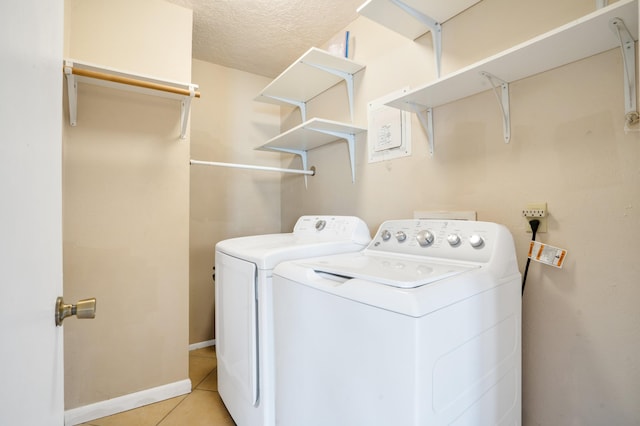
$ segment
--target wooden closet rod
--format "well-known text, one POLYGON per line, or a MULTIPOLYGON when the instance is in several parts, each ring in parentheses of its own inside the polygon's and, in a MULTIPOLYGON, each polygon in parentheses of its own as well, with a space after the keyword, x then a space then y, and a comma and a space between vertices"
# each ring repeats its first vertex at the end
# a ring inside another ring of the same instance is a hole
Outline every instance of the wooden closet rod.
MULTIPOLYGON (((187 89, 178 88, 167 85, 115 75, 94 71, 72 67, 71 70, 72 74, 85 77, 97 79, 144 88, 156 90, 187 96, 191 96, 191 92, 187 89)), ((196 98, 200 98, 200 92, 196 90, 194 95, 196 98)))

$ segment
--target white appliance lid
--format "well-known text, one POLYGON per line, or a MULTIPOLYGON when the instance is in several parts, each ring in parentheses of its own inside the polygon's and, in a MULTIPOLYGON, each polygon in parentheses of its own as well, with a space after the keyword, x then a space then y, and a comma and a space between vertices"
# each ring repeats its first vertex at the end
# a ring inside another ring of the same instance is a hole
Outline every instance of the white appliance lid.
POLYGON ((300 237, 293 234, 269 234, 249 237, 241 237, 222 241, 216 245, 216 250, 237 258, 243 259, 256 264, 259 269, 272 269, 279 263, 286 260, 292 260, 360 250, 366 246, 350 240, 333 241, 335 240, 323 241, 310 237, 300 237))
POLYGON ((283 261, 341 253, 358 251, 364 249, 371 239, 368 227, 361 219, 351 216, 302 216, 298 220, 292 233, 270 234, 233 238, 216 243, 216 251, 255 263, 259 269, 272 269, 279 263, 283 261))
POLYGON ((308 262, 304 261, 300 263, 303 267, 311 268, 317 273, 329 274, 346 279, 355 278, 399 288, 414 288, 469 271, 480 268, 480 265, 437 261, 433 261, 426 259, 416 260, 406 256, 392 256, 388 255, 380 256, 359 252, 333 256, 328 256, 321 259, 314 259, 308 262))

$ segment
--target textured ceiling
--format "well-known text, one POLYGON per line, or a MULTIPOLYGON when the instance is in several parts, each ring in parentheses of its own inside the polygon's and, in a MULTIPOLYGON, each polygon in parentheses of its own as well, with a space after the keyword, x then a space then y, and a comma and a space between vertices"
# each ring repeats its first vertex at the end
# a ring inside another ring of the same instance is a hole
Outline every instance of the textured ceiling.
POLYGON ((193 10, 194 21, 193 36, 193 58, 248 72, 269 77, 277 76, 308 49, 325 43, 358 16, 356 10, 366 0, 166 0, 193 10))

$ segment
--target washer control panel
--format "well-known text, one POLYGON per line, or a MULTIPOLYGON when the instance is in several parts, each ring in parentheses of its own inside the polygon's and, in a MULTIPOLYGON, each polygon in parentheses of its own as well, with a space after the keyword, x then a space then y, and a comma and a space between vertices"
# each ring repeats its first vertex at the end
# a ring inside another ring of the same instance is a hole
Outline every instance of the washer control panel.
POLYGON ((494 223, 486 222, 455 220, 440 220, 410 219, 408 220, 393 220, 384 222, 372 240, 367 250, 372 251, 380 251, 404 254, 446 258, 454 260, 487 261, 491 256, 492 249, 496 236, 502 227, 494 223))

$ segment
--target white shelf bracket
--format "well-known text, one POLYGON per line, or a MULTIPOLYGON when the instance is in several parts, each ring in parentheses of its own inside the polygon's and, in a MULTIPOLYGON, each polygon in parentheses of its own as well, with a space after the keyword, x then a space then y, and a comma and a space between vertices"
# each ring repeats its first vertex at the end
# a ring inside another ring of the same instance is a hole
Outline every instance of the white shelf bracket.
POLYGON ((275 100, 295 106, 299 108, 300 109, 302 122, 305 122, 307 119, 306 106, 306 102, 302 101, 298 101, 286 98, 274 96, 262 95, 264 96, 275 100))
POLYGON ((72 65, 65 63, 64 69, 64 73, 66 77, 67 81, 67 88, 69 108, 69 118, 71 126, 77 126, 77 81, 75 76, 72 72, 72 65))
POLYGON ((500 106, 503 118, 503 131, 505 143, 509 143, 511 134, 510 123, 510 112, 509 91, 509 87, 508 83, 487 72, 481 72, 480 74, 488 80, 492 87, 500 106), (497 93, 499 88, 502 93, 497 93))
POLYGON ((347 141, 349 153, 350 163, 351 167, 352 183, 355 183, 355 134, 325 130, 326 129, 314 128, 309 127, 309 129, 322 133, 334 136, 338 138, 344 139, 347 141))
MULTIPOLYGON (((307 151, 303 150, 289 149, 287 148, 273 147, 268 148, 275 151, 298 155, 300 156, 302 164, 302 170, 308 170, 308 156, 307 151)), ((305 188, 309 187, 308 186, 308 175, 304 175, 305 183, 305 188)))
POLYGON ((352 178, 352 183, 355 183, 355 135, 353 134, 349 134, 345 136, 347 141, 349 153, 351 170, 352 178))
POLYGON ((189 97, 185 97, 181 102, 181 115, 180 113, 181 129, 180 138, 181 140, 186 138, 186 134, 188 121, 189 117, 191 102, 195 95, 195 85, 189 85, 189 91, 190 93, 189 97))
POLYGON ((400 0, 391 0, 391 2, 426 26, 430 28, 432 35, 433 48, 435 57, 436 77, 440 79, 441 71, 441 63, 442 39, 441 41, 442 33, 442 25, 432 18, 411 7, 400 0))
POLYGON ((433 118, 433 108, 427 108, 426 110, 420 111, 416 113, 419 119, 422 126, 427 134, 429 154, 432 159, 434 152, 434 141, 433 118))
MULTIPOLYGON (((334 69, 310 62, 303 61, 302 63, 316 68, 326 72, 337 76, 341 78, 346 82, 347 88, 350 111, 351 122, 353 122, 354 112, 354 75, 350 73, 334 69)), ((303 118, 303 122, 307 119, 303 118)))
POLYGON ((637 111, 636 98, 636 65, 635 42, 633 37, 627 28, 623 20, 619 18, 613 18, 608 25, 617 37, 619 41, 623 58, 624 70, 624 84, 625 106, 625 117, 627 126, 639 122, 640 116, 637 111))

